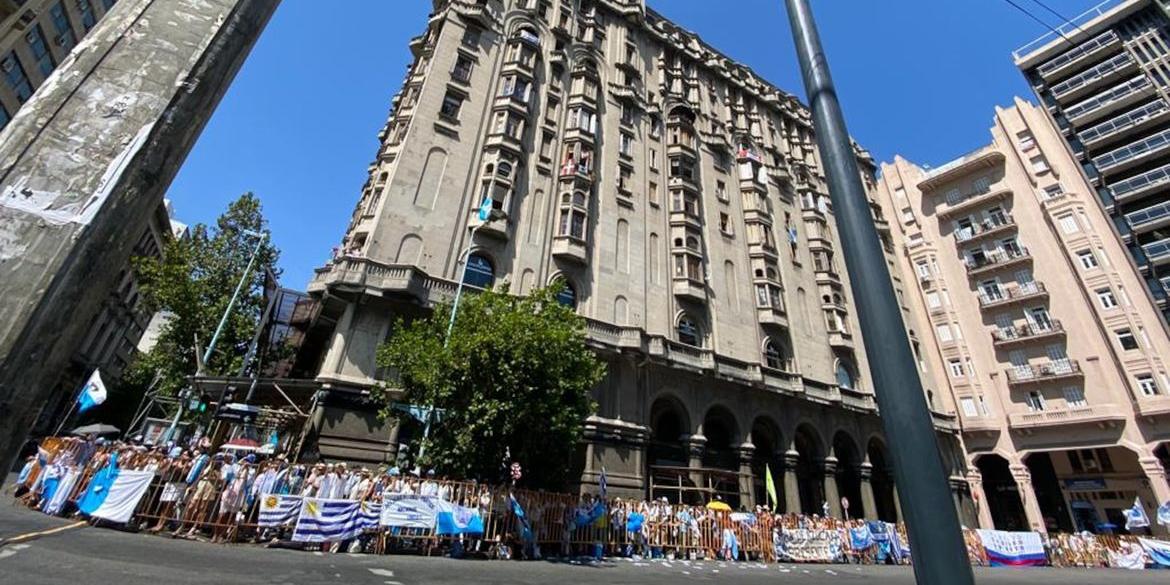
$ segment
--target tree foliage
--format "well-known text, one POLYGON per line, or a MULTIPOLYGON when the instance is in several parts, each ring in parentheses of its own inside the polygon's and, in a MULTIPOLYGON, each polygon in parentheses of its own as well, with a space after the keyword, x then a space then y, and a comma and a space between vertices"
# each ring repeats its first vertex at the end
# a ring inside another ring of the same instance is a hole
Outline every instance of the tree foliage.
POLYGON ((262 312, 265 266, 279 276, 276 264, 280 253, 272 243, 259 199, 249 191, 236 199, 211 227, 200 223, 191 228, 188 238, 173 239, 165 245, 162 258, 140 257, 133 259, 136 276, 148 308, 169 313, 170 317, 162 329, 156 346, 148 353, 138 356, 124 378, 124 387, 144 390, 159 376, 157 387, 163 394, 174 394, 186 385, 186 378, 196 372, 196 352, 202 353, 210 340, 250 259, 260 233, 265 236, 250 279, 244 285, 206 368, 208 374, 234 375, 238 373, 262 312))
MULTIPOLYGON (((522 297, 512 296, 505 290, 464 296, 449 343, 444 344, 451 305, 438 306, 430 317, 396 323, 389 341, 378 349, 378 365, 396 372, 406 402, 443 409, 441 421, 433 426, 420 464, 450 476, 498 481, 507 450, 524 468, 524 484, 554 490, 569 482, 585 419, 596 410, 590 392, 604 375, 605 367, 585 344, 583 318, 556 301, 559 284, 522 297)), ((390 415, 390 392, 382 391, 381 399, 387 402, 384 414, 390 415)))

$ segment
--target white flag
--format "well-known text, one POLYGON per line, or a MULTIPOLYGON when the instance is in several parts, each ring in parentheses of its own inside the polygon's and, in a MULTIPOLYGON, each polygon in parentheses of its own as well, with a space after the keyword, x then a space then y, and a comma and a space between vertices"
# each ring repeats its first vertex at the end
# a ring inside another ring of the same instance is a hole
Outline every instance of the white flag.
POLYGON ((84 412, 93 407, 104 403, 107 397, 107 390, 100 376, 99 370, 95 369, 86 383, 78 397, 78 412, 84 412))
POLYGON ((1149 519, 1139 498, 1136 497, 1132 508, 1123 512, 1126 518, 1125 527, 1127 531, 1131 531, 1136 528, 1148 527, 1150 524, 1149 519))

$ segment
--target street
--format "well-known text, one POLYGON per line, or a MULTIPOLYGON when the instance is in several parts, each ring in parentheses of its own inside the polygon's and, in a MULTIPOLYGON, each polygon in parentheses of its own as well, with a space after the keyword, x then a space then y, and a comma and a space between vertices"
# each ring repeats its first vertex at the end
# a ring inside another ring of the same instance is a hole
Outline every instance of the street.
MULTIPOLYGON (((835 565, 766 565, 761 563, 608 561, 595 564, 456 560, 433 557, 311 553, 241 545, 223 546, 85 526, 57 532, 20 543, 0 545, 0 583, 26 585, 75 585, 102 581, 133 585, 179 585, 214 582, 218 585, 305 585, 335 583, 394 585, 473 582, 489 584, 540 583, 678 584, 695 582, 754 583, 807 583, 866 582, 876 584, 913 584, 913 576, 909 567, 890 567, 835 565)), ((1157 571, 1126 571, 1107 569, 975 569, 978 583, 1044 585, 1165 583, 1166 575, 1157 571)), ((0 538, 10 539, 19 535, 55 529, 77 523, 72 520, 47 516, 11 504, 7 497, 0 507, 0 538)))

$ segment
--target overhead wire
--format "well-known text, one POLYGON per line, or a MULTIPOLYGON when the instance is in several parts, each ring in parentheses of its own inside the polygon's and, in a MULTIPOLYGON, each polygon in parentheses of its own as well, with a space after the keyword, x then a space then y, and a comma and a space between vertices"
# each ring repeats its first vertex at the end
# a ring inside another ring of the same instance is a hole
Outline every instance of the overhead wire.
POLYGON ((1071 45, 1073 44, 1069 38, 1046 22, 1038 17, 1030 11, 1013 0, 1003 0, 1007 3, 1033 20, 1042 25, 1054 34, 1058 36, 1071 45))

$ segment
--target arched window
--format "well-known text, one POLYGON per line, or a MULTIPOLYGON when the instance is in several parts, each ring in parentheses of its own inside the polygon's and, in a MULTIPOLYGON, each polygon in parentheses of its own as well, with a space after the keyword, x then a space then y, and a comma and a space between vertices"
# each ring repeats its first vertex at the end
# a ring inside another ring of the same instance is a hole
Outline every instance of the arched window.
POLYGON ((490 261, 485 256, 478 254, 473 254, 469 256, 463 282, 468 285, 486 289, 492 286, 494 279, 494 269, 490 261))
POLYGON ((512 172, 513 166, 511 162, 505 161, 500 161, 497 170, 497 175, 501 177, 506 178, 510 177, 512 172))
POLYGON ((679 320, 677 327, 677 337, 679 342, 689 345, 698 347, 702 345, 702 341, 699 328, 691 317, 687 315, 682 315, 679 320))
POLYGON ((854 389, 856 386, 856 376, 852 364, 846 359, 838 359, 836 370, 836 380, 839 387, 847 389, 854 389))
POLYGON ((571 284, 563 278, 558 277, 555 282, 562 284, 563 286, 562 290, 556 296, 557 301, 562 305, 575 310, 577 306, 577 295, 575 290, 571 284))
POLYGON ((766 364, 769 368, 778 369, 783 369, 784 361, 783 355, 780 351, 776 344, 772 339, 768 339, 765 343, 764 354, 766 364))

